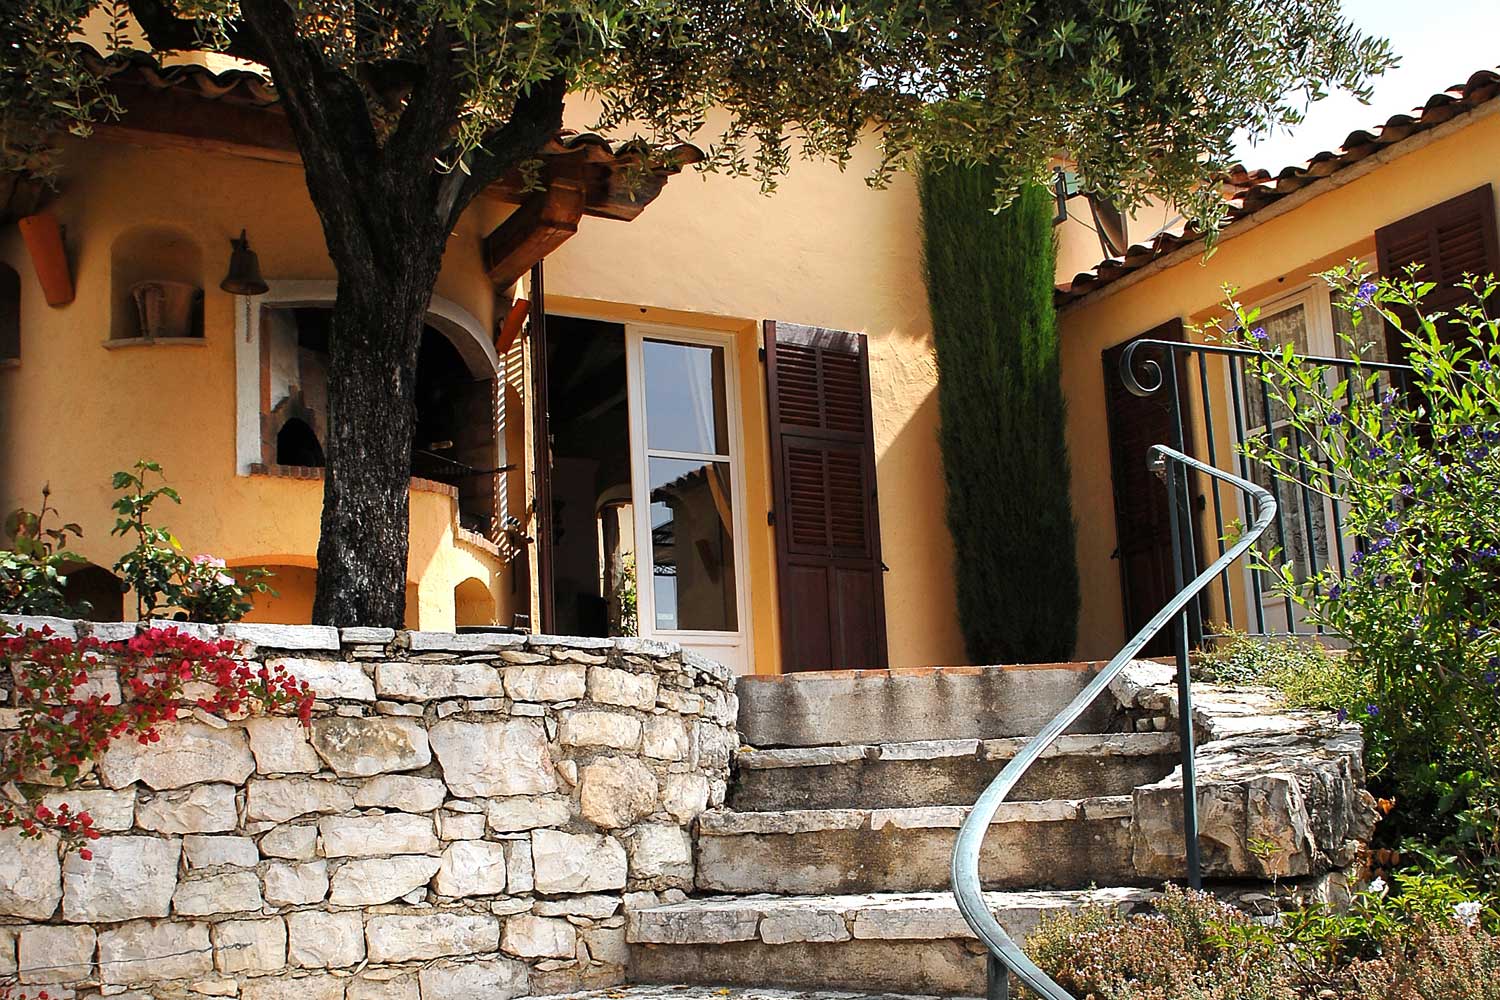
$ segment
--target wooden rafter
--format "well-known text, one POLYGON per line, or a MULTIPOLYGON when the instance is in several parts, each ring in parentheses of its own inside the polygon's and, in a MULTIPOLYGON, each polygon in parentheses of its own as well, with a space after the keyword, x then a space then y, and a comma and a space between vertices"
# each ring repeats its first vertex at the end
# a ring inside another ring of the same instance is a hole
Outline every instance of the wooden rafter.
POLYGON ((544 189, 530 194, 510 216, 484 239, 484 256, 487 273, 497 288, 508 288, 535 264, 561 245, 576 232, 587 203, 586 185, 572 177, 551 177, 544 189))

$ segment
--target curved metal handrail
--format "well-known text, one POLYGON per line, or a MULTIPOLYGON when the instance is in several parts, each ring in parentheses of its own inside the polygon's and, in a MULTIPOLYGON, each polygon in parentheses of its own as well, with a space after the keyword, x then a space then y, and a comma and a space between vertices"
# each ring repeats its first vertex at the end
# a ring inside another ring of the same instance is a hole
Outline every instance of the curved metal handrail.
MULTIPOLYGON (((979 875, 980 848, 988 828, 1000 805, 1030 766, 1092 705, 1147 642, 1153 638, 1229 565, 1246 552, 1266 530, 1276 513, 1276 503, 1269 491, 1252 482, 1226 473, 1165 445, 1155 445, 1149 451, 1163 463, 1174 462, 1234 486, 1255 501, 1256 510, 1251 526, 1227 551, 1179 592, 1143 627, 1063 710, 1035 735, 983 792, 959 830, 952 858, 952 888, 963 917, 990 952, 992 966, 999 962, 1002 982, 1006 972, 1013 972, 1027 987, 1045 1000, 1076 1000, 1035 965, 1006 932, 985 903, 979 875)), ((1179 713, 1190 717, 1190 705, 1179 703, 1179 713)), ((1196 831, 1185 830, 1190 841, 1196 841, 1196 831)), ((1168 490, 1172 503, 1176 503, 1175 491, 1168 490)), ((992 978, 991 998, 996 997, 992 978)))

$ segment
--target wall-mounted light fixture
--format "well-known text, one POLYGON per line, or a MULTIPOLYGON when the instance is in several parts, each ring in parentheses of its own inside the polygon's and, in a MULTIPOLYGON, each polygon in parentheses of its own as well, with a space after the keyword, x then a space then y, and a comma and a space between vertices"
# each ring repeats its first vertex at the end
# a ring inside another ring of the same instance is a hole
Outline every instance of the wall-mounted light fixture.
POLYGON ((257 256, 249 247, 246 231, 242 229, 240 237, 231 239, 232 252, 227 275, 221 283, 220 288, 233 294, 250 296, 263 294, 268 291, 269 287, 261 275, 257 256))

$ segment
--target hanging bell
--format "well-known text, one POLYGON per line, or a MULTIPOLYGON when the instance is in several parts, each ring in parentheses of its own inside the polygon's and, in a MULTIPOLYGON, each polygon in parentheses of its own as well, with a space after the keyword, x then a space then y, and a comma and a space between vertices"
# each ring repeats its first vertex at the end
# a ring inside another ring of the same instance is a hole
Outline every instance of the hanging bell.
POLYGON ((231 239, 232 251, 228 272, 220 286, 222 290, 233 294, 250 296, 263 294, 268 291, 269 287, 261 275, 257 255, 249 247, 246 232, 243 228, 240 237, 231 239))

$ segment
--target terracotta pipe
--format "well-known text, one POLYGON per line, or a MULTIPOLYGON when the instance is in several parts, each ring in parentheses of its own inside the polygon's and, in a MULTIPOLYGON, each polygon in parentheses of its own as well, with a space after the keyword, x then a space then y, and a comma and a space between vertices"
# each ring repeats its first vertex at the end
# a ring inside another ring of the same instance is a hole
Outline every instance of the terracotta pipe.
POLYGON ((54 307, 65 306, 74 300, 75 290, 58 221, 49 211, 20 218, 18 225, 32 261, 35 272, 48 304, 54 307))

